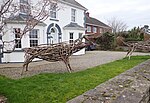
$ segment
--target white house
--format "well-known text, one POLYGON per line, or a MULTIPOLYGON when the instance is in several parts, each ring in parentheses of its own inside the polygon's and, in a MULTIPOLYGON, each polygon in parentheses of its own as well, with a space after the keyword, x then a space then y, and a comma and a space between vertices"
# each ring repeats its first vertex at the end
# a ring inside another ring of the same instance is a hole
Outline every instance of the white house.
MULTIPOLYGON (((24 60, 24 53, 21 48, 36 46, 40 44, 50 44, 62 42, 71 42, 76 39, 77 39, 82 36, 85 35, 85 13, 87 9, 80 4, 74 0, 58 0, 57 6, 56 4, 51 5, 53 6, 53 10, 50 10, 50 17, 45 21, 38 24, 32 31, 27 33, 22 39, 21 41, 17 46, 14 52, 12 53, 4 53, 4 55, 1 61, 4 62, 23 62, 24 60), (61 7, 60 10, 56 10, 55 6, 61 7)), ((12 29, 12 31, 6 33, 10 34, 3 37, 3 40, 10 40, 15 38, 17 43, 17 36, 15 36, 15 32, 20 32, 21 28, 22 30, 24 25, 25 25, 23 19, 22 21, 22 17, 25 15, 22 15, 23 10, 20 10, 21 13, 16 17, 11 20, 8 20, 7 25, 8 27, 12 29)), ((74 55, 78 55, 85 54, 85 49, 84 49, 80 51, 74 54, 74 55)), ((19 1, 21 5, 24 1, 29 2, 28 0, 19 0, 19 1)), ((35 3, 36 0, 34 0, 35 3)))

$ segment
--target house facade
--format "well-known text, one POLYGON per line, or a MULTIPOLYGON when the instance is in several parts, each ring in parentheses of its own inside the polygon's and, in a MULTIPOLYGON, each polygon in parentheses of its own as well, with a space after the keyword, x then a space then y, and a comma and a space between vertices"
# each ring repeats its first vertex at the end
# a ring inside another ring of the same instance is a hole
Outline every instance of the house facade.
MULTIPOLYGON (((57 4, 52 4, 53 8, 53 9, 49 11, 50 13, 50 17, 46 20, 45 21, 40 23, 31 31, 27 33, 23 37, 16 47, 15 51, 12 53, 4 53, 4 55, 1 59, 2 62, 23 62, 24 60, 24 53, 22 50, 22 48, 36 46, 42 44, 52 44, 62 42, 66 42, 70 43, 82 36, 85 35, 85 13, 87 9, 80 4, 74 0, 58 0, 57 4), (61 7, 60 10, 57 10, 57 7, 61 7)), ((7 32, 9 35, 6 34, 2 39, 5 40, 10 40, 15 38, 15 39, 17 43, 17 36, 15 36, 15 33, 20 32, 24 27, 25 23, 22 19, 23 17, 22 13, 23 14, 28 11, 20 10, 20 12, 16 18, 7 22, 7 27, 13 29, 9 32, 7 32)), ((85 49, 84 49, 80 51, 74 54, 74 55, 78 55, 85 54, 85 49)), ((24 1, 28 2, 32 2, 31 1, 25 0, 19 0, 20 4, 24 3, 24 1)), ((33 1, 35 2, 37 0, 33 1)))
POLYGON ((85 34, 90 38, 92 39, 93 37, 93 39, 99 37, 104 33, 108 32, 112 32, 112 31, 111 27, 110 27, 104 23, 97 19, 92 17, 90 17, 89 12, 87 12, 85 17, 86 19, 85 18, 86 22, 86 30, 85 34))
MULTIPOLYGON (((110 32, 111 34, 112 30, 111 27, 110 27, 104 23, 95 18, 89 16, 89 12, 87 12, 85 16, 85 20, 86 28, 85 35, 87 35, 87 36, 91 41, 95 42, 96 38, 100 37, 100 35, 101 37, 103 33, 110 32)), ((91 45, 87 47, 86 50, 92 50, 96 49, 95 45, 91 45)))

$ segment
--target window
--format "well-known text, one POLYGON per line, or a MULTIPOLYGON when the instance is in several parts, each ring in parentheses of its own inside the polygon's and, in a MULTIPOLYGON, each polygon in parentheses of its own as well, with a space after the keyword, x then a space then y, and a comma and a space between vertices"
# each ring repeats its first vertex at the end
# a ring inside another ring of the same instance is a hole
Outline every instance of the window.
POLYGON ((82 38, 83 33, 79 33, 79 38, 82 38))
POLYGON ((87 26, 87 32, 91 32, 91 26, 87 26))
POLYGON ((51 5, 50 12, 50 17, 53 18, 57 18, 56 13, 57 4, 56 3, 52 3, 51 5))
POLYGON ((21 30, 20 28, 14 28, 15 40, 16 45, 17 43, 16 48, 21 48, 21 42, 20 38, 21 30))
POLYGON ((54 28, 52 28, 51 31, 51 33, 55 33, 56 32, 54 28))
POLYGON ((103 33, 103 29, 101 27, 100 29, 99 27, 100 33, 103 33))
POLYGON ((23 13, 29 13, 30 11, 29 1, 27 0, 20 0, 20 12, 23 13))
POLYGON ((105 29, 103 29, 103 32, 106 33, 108 31, 105 29))
POLYGON ((30 47, 38 46, 38 34, 39 30, 37 29, 32 29, 34 30, 30 31, 29 35, 30 39, 30 47))
POLYGON ((71 9, 71 20, 72 22, 76 22, 76 10, 75 9, 71 9))
POLYGON ((97 27, 93 27, 93 33, 97 33, 97 27))
POLYGON ((20 0, 20 3, 28 4, 28 0, 20 0))
POLYGON ((69 43, 73 43, 73 33, 70 33, 69 38, 69 43))

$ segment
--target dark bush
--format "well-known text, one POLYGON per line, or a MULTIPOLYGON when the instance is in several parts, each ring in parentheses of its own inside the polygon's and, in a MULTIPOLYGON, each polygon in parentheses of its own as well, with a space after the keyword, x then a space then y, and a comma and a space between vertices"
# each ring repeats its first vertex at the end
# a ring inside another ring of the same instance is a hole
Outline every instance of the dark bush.
POLYGON ((96 43, 99 44, 99 49, 104 50, 109 50, 113 49, 114 43, 114 34, 108 33, 109 32, 105 33, 100 37, 96 39, 96 43))

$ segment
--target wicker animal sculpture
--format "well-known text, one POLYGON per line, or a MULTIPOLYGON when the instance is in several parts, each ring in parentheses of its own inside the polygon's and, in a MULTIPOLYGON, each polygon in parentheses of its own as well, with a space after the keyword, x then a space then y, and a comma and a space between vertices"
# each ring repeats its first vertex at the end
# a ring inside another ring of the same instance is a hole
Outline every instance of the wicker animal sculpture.
POLYGON ((31 63, 34 58, 37 58, 51 62, 62 61, 64 62, 67 68, 68 72, 72 73, 71 72, 71 70, 72 70, 69 62, 69 58, 72 54, 77 52, 89 45, 91 45, 93 42, 90 41, 88 44, 84 42, 82 42, 83 38, 84 38, 89 41, 89 40, 86 36, 82 36, 84 37, 78 39, 74 41, 72 42, 74 43, 68 43, 70 44, 63 42, 54 44, 38 45, 40 46, 25 48, 23 49, 25 53, 25 60, 23 66, 22 75, 25 68, 27 72, 28 71, 28 67, 29 63, 31 63))
POLYGON ((132 54, 136 49, 141 50, 145 50, 150 51, 150 39, 146 41, 142 41, 135 43, 125 43, 124 41, 124 44, 128 46, 128 51, 126 55, 127 58, 128 56, 130 60, 132 54))

